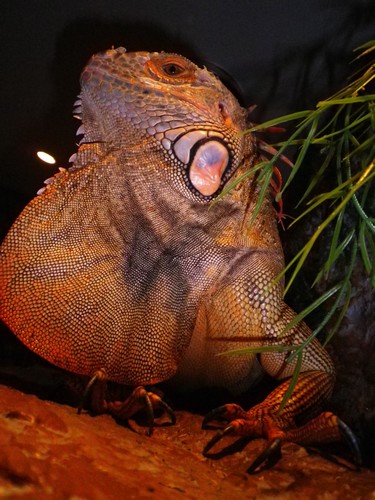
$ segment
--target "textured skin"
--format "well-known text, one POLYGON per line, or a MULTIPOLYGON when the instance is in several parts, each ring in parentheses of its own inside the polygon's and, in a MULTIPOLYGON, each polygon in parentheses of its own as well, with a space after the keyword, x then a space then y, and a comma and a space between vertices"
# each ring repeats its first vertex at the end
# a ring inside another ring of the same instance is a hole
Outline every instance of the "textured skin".
MULTIPOLYGON (((47 182, 45 190, 26 207, 11 229, 1 248, 0 312, 3 319, 25 345, 49 361, 71 372, 92 376, 101 369, 110 380, 133 387, 158 383, 173 378, 184 387, 221 386, 238 393, 249 387, 262 369, 281 381, 292 374, 296 363, 285 363, 290 353, 268 353, 260 355, 260 364, 254 356, 217 356, 219 352, 250 346, 303 343, 311 333, 305 324, 283 331, 295 313, 282 301, 283 283, 269 284, 283 268, 283 257, 271 202, 267 197, 253 224, 251 219, 260 189, 255 179, 247 178, 222 199, 210 206, 230 178, 237 179, 257 161, 255 140, 250 134, 242 135, 246 126, 244 110, 216 77, 180 56, 160 53, 126 53, 121 47, 93 57, 82 73, 82 91, 76 112, 83 120, 84 135, 72 169, 63 170, 47 182)), ((334 381, 334 371, 330 358, 315 339, 304 351, 301 379, 277 426, 287 428, 298 414, 318 412, 321 405, 331 392, 334 381)), ((265 411, 275 413, 288 382, 272 393, 255 416, 257 426, 265 411)), ((261 424, 260 434, 268 435, 261 424)))

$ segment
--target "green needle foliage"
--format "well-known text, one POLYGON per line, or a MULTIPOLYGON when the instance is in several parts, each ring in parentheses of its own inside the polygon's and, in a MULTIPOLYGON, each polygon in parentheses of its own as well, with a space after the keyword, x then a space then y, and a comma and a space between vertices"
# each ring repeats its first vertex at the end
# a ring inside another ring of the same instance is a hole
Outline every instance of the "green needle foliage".
MULTIPOLYGON (((327 278, 334 263, 343 252, 350 250, 351 256, 346 276, 341 283, 337 285, 296 318, 300 320, 336 292, 340 298, 337 302, 337 306, 342 303, 343 296, 350 295, 350 278, 358 251, 365 269, 375 288, 375 195, 374 191, 375 161, 375 94, 369 91, 370 85, 374 86, 375 74, 375 39, 358 48, 360 52, 356 60, 369 55, 374 55, 373 59, 360 71, 358 76, 351 83, 331 97, 318 103, 315 109, 303 111, 274 119, 250 129, 250 132, 287 122, 297 121, 295 130, 288 139, 278 144, 278 153, 268 162, 272 167, 289 146, 299 146, 298 154, 291 174, 278 194, 276 200, 281 197, 302 165, 310 149, 319 146, 322 162, 298 205, 306 201, 313 190, 318 193, 307 202, 307 208, 291 223, 294 224, 318 207, 329 205, 330 209, 326 218, 322 221, 306 244, 288 264, 283 274, 290 270, 291 276, 285 288, 286 293, 305 262, 313 246, 324 231, 330 224, 334 224, 333 232, 327 260, 317 274, 314 283, 327 278), (343 230, 344 215, 351 207, 355 208, 359 221, 348 233, 343 230), (327 172, 336 177, 335 187, 328 192, 318 192, 324 176, 327 172)), ((327 322, 329 318, 319 328, 319 332, 327 322)))
MULTIPOLYGON (((293 390, 301 366, 303 349, 331 320, 335 320, 326 337, 325 344, 329 341, 337 330, 349 305, 351 296, 351 279, 355 264, 360 258, 371 283, 375 288, 375 193, 374 188, 375 166, 375 95, 370 89, 375 87, 375 39, 358 48, 356 60, 360 60, 363 65, 348 85, 328 99, 318 102, 315 108, 279 117, 251 128, 246 132, 253 133, 285 123, 295 123, 295 127, 289 138, 274 145, 278 149, 272 158, 257 165, 247 174, 252 175, 260 169, 259 180, 262 184, 262 195, 258 203, 259 208, 268 189, 274 167, 290 147, 299 148, 292 172, 275 198, 277 202, 289 186, 309 153, 319 151, 321 162, 310 184, 297 205, 305 204, 305 208, 292 224, 296 223, 320 207, 326 215, 307 242, 288 264, 277 280, 287 272, 290 276, 285 287, 286 294, 305 262, 312 249, 323 233, 330 239, 328 257, 317 273, 313 285, 322 280, 327 280, 334 264, 343 253, 347 261, 345 277, 327 291, 302 312, 288 325, 288 329, 303 319, 314 310, 330 298, 333 303, 329 311, 307 341, 298 346, 272 346, 283 353, 287 347, 291 353, 288 361, 296 361, 296 369, 288 392, 284 398, 283 406, 293 390), (345 214, 351 213, 351 219, 354 211, 358 220, 349 230, 343 226, 345 214), (333 189, 325 191, 323 179, 328 175, 335 180, 333 189), (371 61, 364 64, 367 59, 371 61)), ((270 347, 259 346, 228 353, 229 354, 267 352, 270 347)))

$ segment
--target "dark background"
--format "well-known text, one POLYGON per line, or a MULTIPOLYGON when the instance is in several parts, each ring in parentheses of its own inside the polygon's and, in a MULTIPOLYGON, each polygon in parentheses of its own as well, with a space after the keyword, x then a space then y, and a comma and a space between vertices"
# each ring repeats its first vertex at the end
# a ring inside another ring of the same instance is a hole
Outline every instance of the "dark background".
POLYGON ((42 149, 54 154, 60 166, 67 166, 67 160, 75 150, 75 133, 78 123, 71 115, 72 105, 79 90, 79 74, 87 59, 95 52, 120 44, 129 50, 172 51, 179 52, 216 70, 242 97, 243 105, 259 104, 253 119, 257 121, 310 106, 344 85, 353 70, 348 64, 353 58, 353 48, 375 37, 375 2, 371 0, 225 0, 162 0, 111 0, 78 1, 74 0, 3 0, 0 19, 1 81, 1 109, 0 226, 2 236, 17 213, 42 185, 43 180, 55 172, 57 166, 48 166, 36 158, 36 151, 42 149))

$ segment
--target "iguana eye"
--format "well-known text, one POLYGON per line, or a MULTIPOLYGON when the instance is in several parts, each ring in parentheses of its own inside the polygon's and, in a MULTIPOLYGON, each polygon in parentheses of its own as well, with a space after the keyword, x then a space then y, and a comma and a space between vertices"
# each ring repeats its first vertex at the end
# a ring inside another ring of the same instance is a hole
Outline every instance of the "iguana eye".
POLYGON ((177 76, 184 72, 185 70, 183 67, 177 64, 173 63, 167 63, 162 66, 162 68, 166 75, 171 76, 177 76))
POLYGON ((187 83, 195 81, 197 67, 189 61, 181 56, 161 54, 156 54, 147 61, 144 68, 156 79, 167 82, 180 83, 187 83))

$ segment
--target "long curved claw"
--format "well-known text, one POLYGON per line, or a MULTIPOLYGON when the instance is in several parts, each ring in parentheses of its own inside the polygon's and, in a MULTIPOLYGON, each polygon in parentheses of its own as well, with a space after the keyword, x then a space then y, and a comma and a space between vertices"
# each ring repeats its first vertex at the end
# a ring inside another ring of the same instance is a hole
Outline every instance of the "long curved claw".
POLYGON ((202 429, 206 429, 208 424, 212 421, 215 420, 224 418, 226 413, 226 406, 224 405, 211 410, 209 413, 207 413, 203 419, 201 427, 202 429))
POLYGON ((263 463, 268 462, 273 458, 278 459, 281 453, 281 448, 282 440, 279 438, 275 438, 269 442, 266 447, 261 453, 253 462, 247 470, 248 474, 254 473, 263 463))
POLYGON ((211 440, 207 443, 203 450, 203 455, 206 456, 206 455, 210 449, 226 435, 233 433, 235 429, 234 425, 230 424, 230 425, 221 430, 215 434, 211 440))
POLYGON ((351 430, 341 419, 337 419, 337 424, 342 437, 346 442, 349 446, 353 456, 353 461, 359 471, 362 464, 362 458, 359 446, 356 438, 354 434, 351 430))
POLYGON ((172 408, 158 395, 152 392, 147 392, 148 396, 153 407, 154 408, 160 408, 167 414, 170 419, 170 425, 174 425, 176 422, 176 416, 172 408))
POLYGON ((206 429, 209 423, 214 420, 223 420, 230 421, 241 418, 246 418, 246 412, 239 405, 235 404, 227 404, 216 408, 210 411, 204 418, 202 422, 202 429, 206 429))
POLYGON ((166 403, 162 400, 160 400, 160 405, 161 407, 169 417, 170 419, 170 425, 174 425, 176 422, 176 416, 172 408, 166 403))
POLYGON ((86 386, 82 397, 80 402, 77 408, 77 413, 80 415, 90 392, 93 386, 97 380, 98 378, 98 374, 95 374, 90 380, 86 386))
POLYGON ((150 397, 147 391, 144 391, 143 398, 144 403, 145 405, 148 418, 149 425, 146 434, 147 436, 151 436, 153 434, 154 426, 154 414, 153 405, 150 397))
MULTIPOLYGON (((133 391, 132 395, 134 398, 133 404, 137 399, 143 401, 143 405, 147 413, 149 426, 147 431, 145 435, 152 436, 155 425, 155 420, 154 409, 161 408, 169 417, 171 422, 169 423, 172 425, 176 423, 176 417, 174 412, 170 406, 163 401, 161 397, 153 392, 148 392, 142 385, 133 391)), ((128 401, 131 409, 132 405, 129 397, 128 401)), ((132 414, 132 412, 128 410, 129 418, 132 414)), ((125 408, 126 401, 123 403, 125 408)))
MULTIPOLYGON (((107 377, 106 373, 104 369, 100 369, 94 374, 87 384, 80 402, 77 408, 77 412, 79 416, 80 415, 92 389, 97 381, 100 381, 105 382, 107 378, 107 377)), ((104 400, 101 406, 105 407, 106 406, 104 400)))

